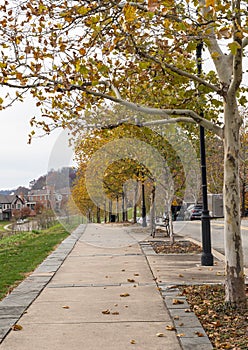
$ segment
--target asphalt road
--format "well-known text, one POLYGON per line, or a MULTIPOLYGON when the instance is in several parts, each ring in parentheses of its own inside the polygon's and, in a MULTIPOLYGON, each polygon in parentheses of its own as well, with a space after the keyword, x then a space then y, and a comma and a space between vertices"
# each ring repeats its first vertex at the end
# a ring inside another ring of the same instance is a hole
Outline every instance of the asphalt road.
MULTIPOLYGON (((201 242, 202 241, 201 234, 201 221, 177 221, 173 222, 174 228, 174 233, 181 235, 185 237, 189 237, 201 242)), ((211 221, 211 241, 212 247, 224 255, 224 226, 223 222, 219 221, 211 221)), ((248 267, 248 220, 242 222, 241 228, 242 236, 242 241, 244 257, 244 263, 245 267, 248 267)))

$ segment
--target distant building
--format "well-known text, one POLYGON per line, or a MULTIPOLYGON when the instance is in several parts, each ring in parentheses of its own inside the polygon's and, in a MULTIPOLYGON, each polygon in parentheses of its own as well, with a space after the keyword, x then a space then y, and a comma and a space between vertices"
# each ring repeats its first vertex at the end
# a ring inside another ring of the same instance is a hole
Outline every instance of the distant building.
POLYGON ((0 221, 6 220, 10 220, 12 218, 14 210, 20 210, 24 207, 29 207, 35 216, 34 210, 37 203, 42 204, 43 207, 47 209, 51 209, 57 212, 61 211, 68 200, 70 193, 70 187, 63 188, 56 191, 54 186, 47 186, 42 189, 34 190, 30 190, 26 196, 22 194, 18 195, 0 195, 0 221))
POLYGON ((11 219, 13 210, 21 210, 25 205, 25 200, 22 196, 14 195, 0 195, 0 220, 9 220, 11 219))

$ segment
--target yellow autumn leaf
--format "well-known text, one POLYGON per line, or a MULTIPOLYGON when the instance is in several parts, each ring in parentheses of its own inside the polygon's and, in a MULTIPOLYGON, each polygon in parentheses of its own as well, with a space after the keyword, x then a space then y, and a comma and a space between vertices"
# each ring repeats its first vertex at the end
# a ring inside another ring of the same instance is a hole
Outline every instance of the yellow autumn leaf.
POLYGON ((125 18, 126 21, 129 22, 133 22, 136 18, 136 11, 135 7, 129 4, 126 4, 123 9, 124 14, 125 18))
POLYGON ((229 48, 232 54, 234 55, 238 52, 236 51, 241 48, 240 44, 236 41, 233 42, 229 44, 228 45, 229 48))
POLYGON ((206 5, 205 3, 206 7, 210 7, 210 6, 214 8, 215 6, 215 0, 206 0, 206 5))

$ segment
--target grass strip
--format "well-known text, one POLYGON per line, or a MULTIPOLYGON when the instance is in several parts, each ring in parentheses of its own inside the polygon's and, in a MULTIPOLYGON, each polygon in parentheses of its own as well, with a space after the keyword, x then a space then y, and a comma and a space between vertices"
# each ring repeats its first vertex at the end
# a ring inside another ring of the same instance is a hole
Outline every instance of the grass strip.
POLYGON ((61 224, 57 224, 47 229, 40 231, 18 233, 16 235, 5 237, 0 240, 0 300, 17 285, 42 262, 56 247, 60 243, 70 234, 65 229, 61 224))

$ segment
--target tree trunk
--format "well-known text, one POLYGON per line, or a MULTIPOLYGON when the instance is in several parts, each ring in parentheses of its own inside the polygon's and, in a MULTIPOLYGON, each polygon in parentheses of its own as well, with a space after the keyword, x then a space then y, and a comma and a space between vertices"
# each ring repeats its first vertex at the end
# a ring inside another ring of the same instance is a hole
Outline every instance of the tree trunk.
POLYGON ((138 192, 138 181, 137 181, 135 186, 134 195, 134 205, 133 209, 134 207, 133 212, 133 222, 136 223, 137 223, 137 208, 138 192))
POLYGON ((101 216, 100 207, 97 207, 97 223, 101 223, 101 216))
POLYGON ((241 123, 235 98, 228 97, 225 106, 224 115, 225 119, 224 138, 224 187, 223 191, 224 197, 224 205, 225 227, 224 226, 225 244, 226 272, 226 282, 225 286, 226 290, 226 302, 233 304, 241 304, 246 303, 245 284, 244 275, 242 246, 241 239, 240 216, 240 197, 239 174, 239 131, 241 123))

